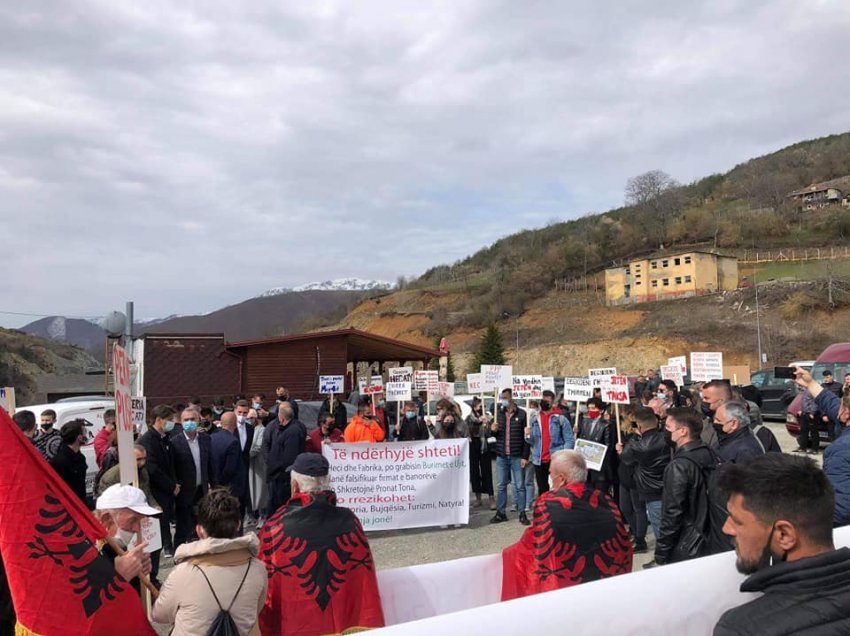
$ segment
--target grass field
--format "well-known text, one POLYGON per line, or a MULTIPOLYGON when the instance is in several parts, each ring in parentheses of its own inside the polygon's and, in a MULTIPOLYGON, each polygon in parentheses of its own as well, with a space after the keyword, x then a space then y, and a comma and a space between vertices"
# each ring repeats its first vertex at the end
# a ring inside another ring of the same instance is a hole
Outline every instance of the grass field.
POLYGON ((741 266, 739 275, 753 279, 755 270, 755 277, 759 282, 771 279, 792 278, 799 280, 809 280, 827 277, 831 271, 834 276, 850 277, 850 259, 836 259, 832 260, 784 261, 759 264, 754 267, 750 265, 741 266))

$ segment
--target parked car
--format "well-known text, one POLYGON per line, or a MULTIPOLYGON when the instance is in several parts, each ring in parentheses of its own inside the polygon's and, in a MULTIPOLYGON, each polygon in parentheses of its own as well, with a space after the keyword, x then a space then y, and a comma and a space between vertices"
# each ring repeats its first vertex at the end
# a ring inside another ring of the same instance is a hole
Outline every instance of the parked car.
MULTIPOLYGON (((829 346, 820 354, 811 369, 811 374, 816 381, 823 382, 823 371, 830 370, 837 382, 842 382, 846 373, 850 372, 850 343, 837 343, 829 346)), ((799 417, 802 410, 802 392, 797 394, 786 410, 786 430, 795 438, 799 435, 800 429, 799 417)), ((832 426, 822 421, 817 422, 819 435, 821 442, 830 442, 833 436, 832 426)))
POLYGON ((94 399, 83 401, 78 400, 62 401, 56 403, 35 405, 17 408, 15 412, 24 411, 31 411, 39 422, 42 411, 52 408, 56 413, 57 417, 54 427, 57 430, 61 429, 62 425, 72 420, 81 419, 87 421, 86 430, 87 442, 81 449, 87 461, 86 489, 90 495, 94 492, 94 482, 98 469, 95 457, 93 442, 96 435, 104 426, 104 414, 106 410, 114 409, 114 399, 98 397, 94 399))
POLYGON ((750 379, 751 384, 759 390, 763 402, 760 407, 763 418, 785 419, 786 414, 787 402, 783 402, 782 398, 793 384, 792 379, 775 378, 774 367, 759 370, 751 374, 750 379))

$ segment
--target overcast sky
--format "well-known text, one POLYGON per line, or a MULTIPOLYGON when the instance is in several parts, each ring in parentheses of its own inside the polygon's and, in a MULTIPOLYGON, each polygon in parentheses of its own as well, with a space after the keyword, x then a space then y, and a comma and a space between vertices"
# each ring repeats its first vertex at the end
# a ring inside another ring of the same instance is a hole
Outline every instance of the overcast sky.
MULTIPOLYGON (((147 2, 26 0, 0 6, 0 209, 4 251, 0 273, 0 311, 96 316, 135 300, 139 318, 209 311, 275 287, 348 276, 391 280, 467 256, 502 235, 622 204, 626 179, 657 167, 686 182, 797 141, 850 129, 850 90, 845 67, 850 55, 850 2, 842 0, 573 1, 441 1, 147 2)), ((0 314, 0 325, 19 326, 35 318, 0 314)))

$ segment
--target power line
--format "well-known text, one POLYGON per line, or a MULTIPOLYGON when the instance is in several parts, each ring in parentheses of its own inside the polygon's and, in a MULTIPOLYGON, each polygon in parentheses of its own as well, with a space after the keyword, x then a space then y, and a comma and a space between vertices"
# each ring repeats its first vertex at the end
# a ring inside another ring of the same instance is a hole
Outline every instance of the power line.
POLYGON ((99 317, 88 316, 84 316, 60 315, 55 313, 51 314, 43 314, 19 312, 0 310, 0 314, 11 315, 40 318, 53 317, 57 317, 77 319, 88 320, 96 319, 99 317))

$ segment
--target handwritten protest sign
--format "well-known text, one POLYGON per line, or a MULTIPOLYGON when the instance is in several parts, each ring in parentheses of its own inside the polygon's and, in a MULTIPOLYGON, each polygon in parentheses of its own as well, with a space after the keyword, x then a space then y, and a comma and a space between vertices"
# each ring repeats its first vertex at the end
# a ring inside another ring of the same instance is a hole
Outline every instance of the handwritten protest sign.
POLYGON ((482 373, 473 373, 471 374, 467 374, 467 389, 468 393, 473 394, 478 394, 483 392, 482 383, 482 373))
POLYGON ((374 386, 373 387, 377 386, 383 388, 383 377, 380 375, 372 375, 371 378, 370 382, 370 386, 374 386))
POLYGON ((389 382, 385 385, 386 393, 386 400, 398 402, 408 401, 412 400, 412 384, 409 382, 389 382))
POLYGON ((450 439, 375 445, 357 444, 323 444, 321 450, 330 463, 331 489, 337 494, 337 504, 352 510, 357 514, 365 530, 384 530, 469 523, 469 465, 466 461, 468 439, 450 439))
POLYGON ((360 376, 362 377, 358 377, 358 388, 360 393, 364 395, 364 389, 369 386, 369 378, 360 376))
POLYGON ((113 347, 112 356, 113 372, 115 391, 116 423, 119 459, 119 479, 122 484, 134 484, 137 479, 137 467, 133 451, 134 441, 133 414, 131 407, 129 360, 124 349, 116 343, 113 347))
POLYGON ((588 376, 592 383, 593 387, 600 387, 603 383, 608 381, 611 377, 617 375, 617 371, 616 368, 597 368, 588 370, 588 376))
POLYGON ((690 356, 691 378, 691 382, 706 382, 715 379, 723 379, 723 356, 722 352, 691 352, 690 356))
POLYGON ((382 393, 385 388, 381 385, 370 385, 365 387, 362 391, 362 395, 374 395, 382 393))
POLYGON ((344 392, 344 376, 340 375, 335 375, 331 376, 320 376, 319 387, 319 393, 324 395, 331 394, 340 394, 344 392))
POLYGON ((629 391, 629 384, 627 376, 619 376, 615 375, 601 385, 602 398, 604 402, 619 404, 630 404, 629 391))
POLYGON ((679 365, 664 365, 660 368, 662 380, 671 380, 678 386, 682 386, 684 382, 683 374, 679 365))
POLYGON ((671 366, 675 365, 680 367, 682 375, 687 375, 687 360, 686 356, 669 357, 666 365, 671 366))
MULTIPOLYGON (((162 537, 158 518, 154 517, 142 517, 140 521, 142 540, 147 542, 147 546, 142 550, 146 553, 151 553, 162 548, 162 537)), ((138 535, 134 534, 127 546, 127 550, 131 550, 138 542, 138 535)))
POLYGON ((575 444, 574 449, 583 455, 588 469, 599 471, 602 469, 603 462, 608 449, 606 445, 597 443, 592 441, 580 438, 575 440, 575 444))
POLYGON ((516 375, 512 377, 512 390, 514 399, 538 399, 542 397, 543 386, 542 385, 542 376, 536 375, 526 375, 518 376, 516 375))
POLYGON ((14 415, 15 411, 15 389, 12 387, 0 387, 0 407, 7 411, 10 415, 14 415))
POLYGON ((146 397, 140 397, 131 397, 131 408, 133 425, 136 431, 142 431, 146 424, 146 397))
POLYGON ((480 370, 482 377, 482 392, 491 392, 512 387, 512 366, 508 365, 482 365, 480 370))
POLYGON ((388 370, 388 374, 389 382, 402 382, 413 383, 413 367, 396 367, 388 370))
POLYGON ((585 402, 591 398, 593 394, 593 385, 590 377, 579 376, 575 377, 564 377, 564 399, 570 401, 585 402))

